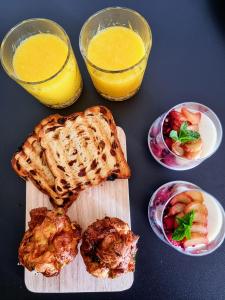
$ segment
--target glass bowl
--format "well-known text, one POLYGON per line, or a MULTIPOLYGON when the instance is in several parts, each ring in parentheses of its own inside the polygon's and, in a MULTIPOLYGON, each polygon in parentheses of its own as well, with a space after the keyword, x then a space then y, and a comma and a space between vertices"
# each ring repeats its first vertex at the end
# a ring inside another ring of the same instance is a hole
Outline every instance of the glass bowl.
POLYGON ((158 163, 169 169, 176 170, 186 170, 194 168, 215 153, 221 143, 223 133, 221 124, 219 119, 215 113, 211 109, 204 105, 199 103, 193 102, 184 102, 173 107, 168 111, 156 119, 151 126, 148 135, 148 143, 149 149, 152 155, 158 163), (195 159, 191 160, 184 157, 180 157, 170 150, 165 141, 163 134, 163 125, 165 120, 169 113, 173 110, 178 110, 183 107, 193 110, 198 111, 205 115, 211 120, 215 127, 216 133, 216 140, 213 149, 206 155, 202 157, 195 159))
POLYGON ((171 247, 183 254, 193 256, 201 256, 209 254, 216 250, 220 246, 224 240, 225 234, 225 213, 223 208, 217 199, 208 193, 204 191, 196 185, 192 183, 184 181, 173 181, 165 184, 160 187, 155 191, 150 200, 148 208, 148 216, 151 227, 157 236, 164 242, 171 247), (220 220, 220 229, 213 240, 203 247, 199 249, 194 247, 192 250, 186 251, 181 247, 177 247, 170 242, 164 229, 163 220, 164 212, 171 199, 179 194, 188 191, 200 191, 205 196, 209 196, 213 204, 215 204, 218 220, 220 220))

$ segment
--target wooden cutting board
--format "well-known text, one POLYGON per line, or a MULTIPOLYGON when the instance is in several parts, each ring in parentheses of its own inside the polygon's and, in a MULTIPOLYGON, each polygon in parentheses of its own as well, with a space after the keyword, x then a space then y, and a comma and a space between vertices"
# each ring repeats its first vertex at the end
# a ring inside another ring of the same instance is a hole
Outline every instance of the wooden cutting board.
MULTIPOLYGON (((115 279, 98 279, 87 273, 80 253, 79 252, 74 261, 65 267, 57 277, 47 278, 40 274, 34 272, 30 272, 25 269, 25 284, 28 290, 33 292, 44 293, 91 292, 105 292, 122 291, 130 288, 133 282, 133 273, 129 273, 115 279)), ((84 230, 93 222, 106 216, 120 218, 130 225, 130 212, 129 195, 128 180, 119 180, 119 179, 112 182, 106 182, 94 188, 91 188, 81 193, 79 197, 68 210, 68 214, 71 220, 76 220, 84 230)), ((31 182, 27 182, 26 189, 26 227, 27 229, 27 224, 30 219, 29 211, 34 208, 45 206, 51 209, 52 207, 47 196, 40 192, 31 182)), ((126 156, 126 137, 124 131, 119 127, 117 127, 118 135, 122 148, 126 156)))

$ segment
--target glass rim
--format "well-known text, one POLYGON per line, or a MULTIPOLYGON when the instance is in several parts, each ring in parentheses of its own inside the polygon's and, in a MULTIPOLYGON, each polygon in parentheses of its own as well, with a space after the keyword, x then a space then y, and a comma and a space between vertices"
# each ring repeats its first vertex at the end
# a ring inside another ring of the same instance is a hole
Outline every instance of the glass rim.
POLYGON ((223 136, 223 129, 220 121, 218 117, 214 111, 205 105, 198 102, 183 102, 174 106, 165 113, 164 113, 162 121, 160 127, 160 131, 164 145, 169 152, 175 156, 175 157, 185 161, 189 161, 200 162, 205 160, 213 155, 218 149, 221 144, 223 136), (218 123, 221 134, 220 139, 219 139, 215 148, 213 151, 204 157, 200 157, 196 159, 192 160, 188 159, 184 157, 179 156, 176 154, 171 150, 170 150, 165 141, 163 133, 163 125, 166 118, 170 112, 174 109, 183 105, 185 104, 190 104, 199 105, 206 109, 210 111, 217 121, 218 123))
MULTIPOLYGON (((115 70, 110 70, 99 67, 90 61, 85 53, 83 46, 81 41, 84 29, 85 26, 95 17, 101 13, 112 9, 119 10, 123 10, 128 11, 137 15, 144 23, 145 24, 149 34, 150 40, 152 41, 152 32, 150 26, 145 18, 138 12, 132 9, 124 7, 117 6, 113 7, 114 6, 110 7, 109 7, 99 10, 88 18, 84 23, 81 29, 79 36, 79 45, 80 51, 84 59, 89 65, 97 70, 105 73, 109 73, 113 74, 118 73, 122 73, 130 70, 133 69, 142 63, 146 57, 148 57, 150 50, 151 50, 150 43, 149 43, 148 47, 145 51, 144 55, 138 62, 131 66, 127 68, 115 70)), ((152 42, 151 43, 152 46, 152 42)))
POLYGON ((179 180, 175 181, 171 181, 164 184, 159 187, 153 194, 150 199, 148 206, 148 217, 150 225, 154 232, 155 233, 154 229, 152 227, 150 220, 149 212, 151 204, 151 203, 154 199, 155 196, 159 190, 168 185, 177 184, 186 184, 194 186, 191 188, 188 187, 183 191, 175 193, 173 196, 169 197, 167 201, 165 202, 164 207, 162 211, 161 220, 160 220, 162 225, 161 228, 165 240, 161 239, 164 242, 180 253, 191 257, 204 256, 209 254, 213 252, 219 248, 222 244, 225 238, 225 230, 223 233, 222 237, 220 241, 216 246, 216 247, 208 251, 207 250, 204 252, 195 254, 190 252, 186 252, 181 250, 170 242, 165 233, 163 223, 163 219, 164 211, 169 202, 176 196, 184 192, 193 190, 197 190, 210 196, 216 201, 216 203, 220 209, 223 219, 224 223, 225 221, 225 211, 223 207, 217 198, 197 185, 193 183, 187 181, 179 180))
POLYGON ((17 82, 22 84, 33 85, 44 83, 56 77, 63 70, 67 63, 69 59, 71 51, 71 46, 69 38, 65 30, 56 22, 46 18, 29 18, 18 23, 9 30, 5 35, 2 41, 0 48, 0 60, 3 68, 9 77, 10 77, 17 82), (46 21, 51 23, 55 25, 62 31, 66 38, 67 51, 67 55, 65 60, 63 64, 60 68, 59 70, 49 77, 43 80, 39 81, 27 81, 19 79, 18 77, 12 74, 10 74, 5 66, 2 52, 6 41, 9 36, 20 26, 33 21, 46 21))

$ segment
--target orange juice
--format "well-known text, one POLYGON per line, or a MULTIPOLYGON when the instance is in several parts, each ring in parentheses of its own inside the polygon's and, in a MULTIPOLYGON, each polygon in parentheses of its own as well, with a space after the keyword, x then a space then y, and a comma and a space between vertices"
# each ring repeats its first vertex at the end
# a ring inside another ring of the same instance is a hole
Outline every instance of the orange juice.
POLYGON ((145 45, 140 35, 131 29, 121 26, 111 26, 97 33, 90 41, 87 51, 87 58, 91 64, 88 65, 88 69, 95 87, 101 94, 107 98, 117 100, 123 100, 128 98, 138 90, 141 84, 147 62, 145 45))
POLYGON ((16 49, 13 59, 13 66, 15 74, 20 81, 19 82, 25 89, 37 98, 44 104, 57 108, 66 106, 74 101, 74 99, 78 97, 81 91, 82 83, 81 77, 76 60, 71 47, 67 45, 67 43, 57 36, 49 33, 40 33, 27 38, 16 49))

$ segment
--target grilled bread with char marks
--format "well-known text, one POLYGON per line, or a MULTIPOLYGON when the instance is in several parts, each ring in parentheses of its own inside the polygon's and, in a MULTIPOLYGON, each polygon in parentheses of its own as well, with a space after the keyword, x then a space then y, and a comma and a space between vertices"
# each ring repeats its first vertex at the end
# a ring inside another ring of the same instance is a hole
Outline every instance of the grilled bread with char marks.
POLYGON ((31 134, 13 157, 12 161, 12 165, 17 174, 26 180, 30 180, 43 192, 49 196, 54 207, 61 207, 68 208, 77 197, 79 192, 89 187, 97 185, 106 180, 113 180, 117 178, 130 178, 130 169, 124 157, 117 135, 116 125, 110 111, 106 108, 102 106, 96 106, 86 110, 84 113, 75 113, 69 116, 65 117, 56 114, 43 119, 35 128, 33 133, 31 134))
POLYGON ((61 115, 53 115, 44 119, 35 127, 34 131, 15 154, 12 159, 12 164, 13 168, 19 176, 27 180, 31 180, 39 190, 48 195, 54 207, 62 206, 66 208, 77 198, 77 194, 69 193, 68 192, 63 195, 59 195, 55 190, 55 180, 53 175, 47 164, 44 152, 37 138, 37 135, 44 125, 49 124, 53 124, 61 115))
POLYGON ((124 179, 130 177, 130 169, 124 157, 117 135, 117 131, 115 122, 111 113, 106 107, 100 106, 96 106, 88 109, 81 113, 75 113, 67 117, 58 118, 55 122, 44 125, 37 135, 41 145, 45 152, 47 163, 55 179, 55 189, 59 195, 64 195, 68 190, 73 193, 82 191, 88 187, 97 185, 106 180, 112 180, 118 178, 124 179))

